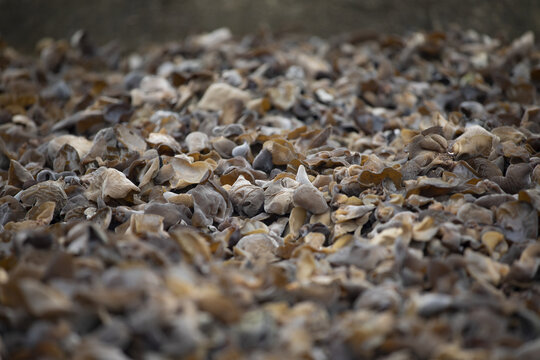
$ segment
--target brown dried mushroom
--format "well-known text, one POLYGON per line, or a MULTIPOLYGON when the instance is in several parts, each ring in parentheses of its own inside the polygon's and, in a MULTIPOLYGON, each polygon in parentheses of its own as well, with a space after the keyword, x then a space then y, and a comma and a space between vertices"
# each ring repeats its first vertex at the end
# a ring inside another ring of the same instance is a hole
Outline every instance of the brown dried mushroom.
POLYGON ((536 103, 540 86, 540 52, 531 31, 510 43, 474 31, 414 32, 407 35, 344 36, 331 39, 273 36, 264 31, 236 40, 228 29, 220 29, 173 43, 136 50, 125 56, 113 46, 97 47, 83 30, 76 33, 70 41, 45 39, 38 44, 39 58, 24 56, 0 41, 0 358, 17 359, 362 359, 538 359, 540 330, 540 255, 538 219, 540 212, 540 112, 536 103))

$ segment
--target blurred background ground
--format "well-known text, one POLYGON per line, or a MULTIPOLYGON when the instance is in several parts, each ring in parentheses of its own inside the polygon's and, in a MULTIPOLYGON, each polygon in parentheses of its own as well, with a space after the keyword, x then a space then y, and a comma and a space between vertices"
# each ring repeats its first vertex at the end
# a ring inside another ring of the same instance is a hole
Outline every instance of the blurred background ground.
POLYGON ((467 1, 437 0, 283 0, 110 0, 77 1, 69 0, 0 0, 0 35, 11 45, 26 52, 32 51, 37 41, 43 37, 66 38, 78 29, 86 29, 98 45, 118 38, 127 49, 153 42, 162 42, 179 39, 187 35, 224 26, 230 28, 235 35, 251 33, 263 26, 278 34, 286 32, 305 33, 328 37, 338 33, 362 31, 366 32, 401 33, 411 30, 443 30, 453 25, 476 30, 506 39, 515 37, 528 30, 538 33, 540 26, 540 0, 471 0, 467 1))

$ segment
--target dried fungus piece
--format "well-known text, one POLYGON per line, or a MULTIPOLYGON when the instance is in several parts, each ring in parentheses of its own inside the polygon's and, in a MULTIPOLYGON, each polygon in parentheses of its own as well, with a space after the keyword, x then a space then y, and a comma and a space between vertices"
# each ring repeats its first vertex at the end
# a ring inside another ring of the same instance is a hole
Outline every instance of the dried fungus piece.
POLYGON ((433 293, 419 295, 414 301, 414 307, 419 315, 426 317, 435 315, 452 308, 454 302, 453 298, 449 295, 445 294, 433 293))
POLYGON ((391 167, 387 167, 378 173, 367 170, 362 171, 358 176, 359 183, 365 186, 376 185, 381 183, 384 179, 389 178, 393 182, 396 187, 402 187, 402 174, 397 170, 391 167))
POLYGON ((264 204, 264 190, 261 188, 252 184, 241 175, 240 175, 230 189, 230 198, 235 208, 239 214, 244 214, 249 217, 253 217, 262 211, 264 204))
POLYGON ((142 79, 138 88, 131 90, 132 104, 136 106, 146 103, 159 103, 163 102, 168 103, 174 103, 177 99, 177 94, 175 90, 166 79, 156 76, 144 76, 142 79))
POLYGON ((325 212, 328 210, 328 206, 323 194, 312 185, 303 184, 294 190, 293 197, 293 205, 301 207, 315 214, 320 214, 325 212))
POLYGON ((458 211, 457 215, 458 219, 459 219, 465 223, 471 222, 475 222, 480 224, 491 225, 493 222, 493 215, 492 211, 471 203, 467 203, 461 207, 458 211))
POLYGON ((105 121, 103 112, 99 110, 84 110, 76 113, 58 122, 52 127, 51 131, 57 131, 71 128, 75 128, 76 134, 91 134, 95 133, 104 127, 105 127, 105 121))
POLYGON ((163 235, 163 216, 155 214, 132 214, 130 217, 130 222, 129 227, 126 232, 128 234, 142 235, 148 233, 154 235, 163 235))
POLYGON ((430 151, 434 152, 443 153, 447 151, 448 145, 447 141, 442 135, 442 129, 440 130, 441 134, 435 133, 424 134, 420 134, 414 137, 411 142, 408 146, 409 159, 412 159, 418 156, 421 152, 426 151, 430 151))
POLYGON ((187 193, 193 196, 194 210, 192 220, 193 226, 202 226, 211 225, 215 222, 220 224, 232 214, 233 208, 228 194, 224 189, 212 182, 209 182, 203 185, 198 185, 187 193))
POLYGON ((518 260, 511 265, 510 272, 508 276, 511 280, 522 282, 523 281, 531 281, 537 273, 540 265, 540 247, 536 242, 527 246, 523 251, 520 256, 518 260))
POLYGON ((157 133, 150 133, 146 140, 148 144, 157 150, 161 154, 165 154, 173 156, 178 153, 182 153, 182 148, 180 144, 171 136, 167 134, 157 133))
POLYGON ((169 180, 172 188, 180 189, 193 184, 198 184, 207 179, 211 172, 217 166, 211 162, 213 161, 196 161, 192 162, 184 157, 175 157, 170 159, 169 164, 168 164, 171 168, 172 174, 172 178, 169 180))
MULTIPOLYGON (((124 146, 130 151, 137 152, 135 153, 143 154, 147 147, 147 146, 143 138, 135 131, 127 126, 123 124, 119 124, 114 127, 116 137, 118 142, 124 146)), ((78 155, 82 158, 81 154, 78 155)))
POLYGON ((268 150, 267 149, 263 149, 257 155, 254 159, 253 162, 253 167, 254 169, 262 171, 269 174, 273 167, 272 153, 268 150))
POLYGON ((493 254, 495 251, 500 245, 500 244, 504 244, 503 248, 507 248, 507 246, 505 242, 505 238, 503 234, 497 231, 488 231, 483 234, 482 235, 481 239, 482 243, 488 250, 490 254, 493 254))
POLYGON ((291 210, 291 211, 288 223, 289 223, 289 230, 294 236, 298 235, 300 230, 302 226, 306 221, 307 217, 307 213, 306 210, 300 207, 296 207, 291 210))
POLYGON ((155 202, 147 205, 144 210, 145 214, 154 214, 163 217, 163 226, 165 230, 178 223, 183 221, 189 223, 191 216, 191 212, 188 207, 182 204, 167 203, 165 204, 155 202))
POLYGON ((298 188, 298 183, 294 180, 288 177, 284 177, 270 182, 270 183, 266 188, 264 194, 265 198, 264 203, 264 208, 265 212, 279 215, 283 215, 289 213, 293 206, 293 198, 296 186, 298 188))
POLYGON ((503 176, 501 169, 493 162, 484 158, 478 157, 471 159, 467 160, 467 162, 481 178, 493 179, 494 178, 503 176))
POLYGON ((354 305, 355 309, 372 309, 378 311, 393 310, 397 310, 400 302, 401 298, 397 290, 394 286, 381 286, 379 287, 375 287, 368 289, 361 294, 356 301, 354 305))
POLYGON ((73 309, 73 305, 68 297, 59 291, 49 286, 41 284, 38 280, 29 278, 27 279, 21 279, 18 284, 18 287, 25 305, 30 313, 34 316, 39 317, 49 317, 63 315, 70 313, 73 309))
POLYGON ((191 132, 191 133, 187 135, 185 140, 188 147, 190 153, 195 152, 200 152, 206 150, 210 148, 210 145, 209 140, 207 135, 201 132, 191 132))
POLYGON ((451 147, 451 151, 459 158, 470 158, 479 156, 488 157, 493 149, 499 144, 500 139, 480 126, 472 126, 467 128, 463 134, 457 138, 451 147))
POLYGON ((52 220, 54 216, 55 206, 56 208, 56 203, 52 201, 48 201, 39 204, 39 205, 33 207, 28 211, 27 216, 28 220, 36 221, 37 225, 48 225, 52 220))
POLYGON ((294 147, 291 143, 283 139, 276 139, 274 140, 270 140, 264 143, 263 147, 270 153, 272 161, 274 165, 286 165, 292 162, 293 160, 298 159, 298 154, 295 152, 294 147))
POLYGON ((56 137, 49 142, 47 146, 47 155, 51 162, 52 163, 60 150, 66 143, 75 149, 81 159, 91 150, 93 143, 89 140, 84 137, 71 135, 62 135, 57 137, 56 137))
POLYGON ((507 193, 514 194, 520 191, 520 190, 528 188, 530 183, 530 175, 532 168, 530 164, 526 163, 520 163, 518 164, 511 164, 508 168, 505 176, 495 176, 491 179, 495 182, 507 193))
POLYGON ((299 87, 295 83, 291 82, 282 82, 278 87, 269 89, 268 92, 269 98, 272 104, 279 109, 285 111, 290 110, 295 103, 300 91, 299 87))
POLYGON ((515 199, 513 196, 505 194, 488 194, 490 195, 485 195, 477 199, 474 203, 477 205, 490 209, 494 207, 497 207, 505 203, 510 201, 514 201, 515 199))
POLYGON ((34 182, 34 178, 31 173, 18 162, 14 160, 10 160, 10 163, 8 171, 8 184, 17 187, 21 188, 26 187, 34 182))
POLYGON ((269 262, 275 260, 277 251, 279 244, 271 235, 267 234, 252 234, 241 238, 236 245, 234 249, 238 249, 243 252, 254 258, 262 261, 269 262))
POLYGON ((82 180, 89 185, 85 191, 85 196, 92 201, 98 201, 98 197, 104 200, 107 198, 118 199, 123 199, 131 192, 140 192, 139 188, 132 183, 125 175, 116 169, 101 167, 89 174, 82 177, 82 180))
POLYGON ((421 221, 413 225, 412 232, 412 236, 414 240, 419 241, 429 241, 439 232, 439 227, 436 221, 433 217, 429 216, 425 216, 421 221))
POLYGON ((207 49, 218 47, 232 39, 232 35, 231 31, 227 28, 219 28, 213 31, 200 35, 196 37, 195 42, 197 45, 207 49))
POLYGON ((529 239, 536 239, 538 236, 538 218, 536 210, 528 203, 520 201, 512 201, 510 202, 506 202, 498 207, 495 211, 496 222, 503 230, 507 239, 513 242, 523 242, 529 239))
POLYGON ((344 247, 333 254, 332 254, 327 258, 330 263, 336 265, 353 265, 361 269, 368 271, 373 270, 382 262, 390 258, 391 256, 391 252, 388 248, 381 246, 368 244, 361 242, 355 242, 355 244, 344 247))
POLYGON ((203 234, 191 229, 184 227, 179 227, 171 230, 171 237, 177 241, 186 257, 191 261, 197 264, 202 264, 208 262, 211 256, 211 251, 209 246, 207 237, 203 234))
POLYGON ((49 180, 34 185, 18 193, 15 197, 17 199, 23 204, 33 206, 39 205, 42 203, 50 201, 55 203, 58 211, 65 205, 68 198, 61 183, 62 182, 49 180))
POLYGON ((370 213, 377 207, 373 205, 343 205, 338 208, 334 213, 333 211, 332 217, 334 222, 339 223, 346 221, 360 218, 370 213))
POLYGON ((250 146, 245 142, 241 145, 235 146, 230 154, 234 157, 242 157, 248 159, 249 161, 253 161, 253 156, 251 152, 250 146))
POLYGON ((350 314, 350 316, 341 320, 340 325, 341 331, 345 333, 345 339, 354 356, 359 357, 366 357, 373 356, 374 350, 383 344, 387 336, 393 329, 395 319, 389 311, 376 313, 366 310, 360 310, 350 314), (360 341, 366 339, 369 341, 360 341))
POLYGON ((10 196, 5 196, 0 199, 0 224, 4 225, 9 222, 14 221, 22 220, 26 215, 26 211, 19 201, 17 201, 14 197, 10 196))
POLYGON ((227 102, 233 100, 239 100, 245 103, 249 101, 250 97, 249 93, 227 84, 223 83, 214 83, 208 88, 199 102, 198 107, 202 109, 209 110, 217 111, 222 109, 227 102))
POLYGON ((465 253, 465 258, 467 261, 467 269, 471 275, 473 277, 478 281, 483 281, 498 285, 505 276, 509 273, 509 269, 508 265, 496 262, 487 257, 468 249, 465 253))
POLYGON ((219 155, 223 158, 228 158, 232 157, 232 152, 236 145, 233 141, 226 138, 222 136, 221 135, 220 137, 213 139, 211 143, 213 149, 217 151, 219 155))

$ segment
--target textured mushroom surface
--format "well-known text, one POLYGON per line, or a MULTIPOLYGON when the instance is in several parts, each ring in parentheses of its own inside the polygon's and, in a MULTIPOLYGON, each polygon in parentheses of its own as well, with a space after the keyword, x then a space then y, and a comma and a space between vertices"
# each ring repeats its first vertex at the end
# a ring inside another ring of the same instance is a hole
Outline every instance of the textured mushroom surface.
POLYGON ((27 57, 0 41, 0 357, 10 359, 384 359, 540 359, 540 250, 538 217, 540 209, 540 51, 531 32, 509 42, 470 31, 415 33, 402 36, 342 36, 327 40, 295 36, 276 38, 264 32, 236 40, 226 28, 165 45, 157 45, 127 54, 112 45, 95 47, 87 34, 78 32, 72 41, 46 39, 38 43, 39 57, 27 57))

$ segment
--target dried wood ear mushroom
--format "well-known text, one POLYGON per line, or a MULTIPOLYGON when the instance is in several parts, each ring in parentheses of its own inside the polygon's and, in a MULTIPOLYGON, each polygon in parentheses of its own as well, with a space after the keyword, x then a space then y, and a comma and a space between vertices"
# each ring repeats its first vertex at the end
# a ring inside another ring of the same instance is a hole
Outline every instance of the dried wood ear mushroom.
POLYGON ((45 39, 38 44, 39 59, 24 56, 0 43, 0 357, 13 359, 207 359, 336 359, 538 359, 540 331, 540 257, 538 217, 540 213, 540 109, 536 104, 540 81, 540 52, 531 31, 509 43, 472 31, 414 33, 404 36, 342 36, 332 40, 295 36, 272 37, 264 31, 237 40, 227 28, 127 53, 113 46, 96 47, 89 34, 79 30, 70 41, 45 39))

